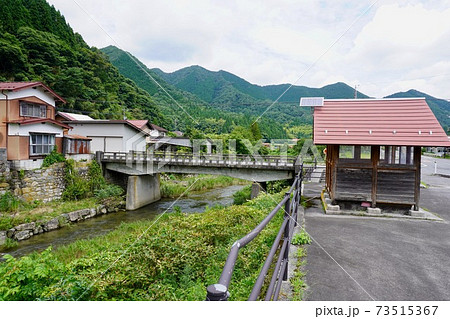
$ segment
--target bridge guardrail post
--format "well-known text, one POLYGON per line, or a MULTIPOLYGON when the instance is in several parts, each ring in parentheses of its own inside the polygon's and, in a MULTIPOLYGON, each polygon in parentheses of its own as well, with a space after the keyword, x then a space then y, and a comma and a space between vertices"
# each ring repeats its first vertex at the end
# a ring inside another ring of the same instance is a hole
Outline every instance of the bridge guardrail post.
POLYGON ((221 284, 212 284, 207 287, 207 294, 206 301, 227 301, 230 295, 226 286, 221 284))
POLYGON ((288 275, 288 269, 289 249, 290 245, 289 244, 290 238, 289 240, 290 226, 290 220, 291 216, 290 211, 290 204, 291 202, 290 197, 291 193, 286 193, 285 197, 286 196, 290 196, 289 197, 285 204, 284 210, 285 210, 284 214, 284 218, 287 219, 286 225, 284 231, 284 240, 288 242, 287 246, 284 252, 283 260, 286 264, 285 270, 283 274, 282 274, 284 282, 285 280, 286 282, 288 275))

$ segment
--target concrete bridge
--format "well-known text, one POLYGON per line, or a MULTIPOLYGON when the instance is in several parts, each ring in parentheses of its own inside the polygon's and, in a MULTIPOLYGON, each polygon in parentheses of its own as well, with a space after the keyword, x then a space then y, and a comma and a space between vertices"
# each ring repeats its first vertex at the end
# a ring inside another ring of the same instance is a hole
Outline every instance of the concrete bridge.
POLYGON ((105 176, 113 180, 122 179, 122 184, 126 184, 127 192, 127 209, 132 210, 142 207, 161 198, 160 189, 159 173, 165 172, 170 173, 223 175, 255 182, 254 189, 256 194, 260 187, 257 183, 264 185, 268 181, 293 179, 301 166, 300 157, 288 156, 233 155, 216 155, 163 153, 141 152, 132 152, 127 153, 115 152, 96 152, 97 161, 102 164, 105 176))

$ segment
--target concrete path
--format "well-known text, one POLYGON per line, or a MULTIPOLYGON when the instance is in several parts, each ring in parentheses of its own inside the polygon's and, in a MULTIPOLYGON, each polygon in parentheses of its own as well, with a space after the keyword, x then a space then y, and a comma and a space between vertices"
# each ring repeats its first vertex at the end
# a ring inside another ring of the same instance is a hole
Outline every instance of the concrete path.
MULTIPOLYGON (((317 199, 311 200, 318 206, 309 208, 305 211, 306 229, 314 240, 308 248, 306 271, 306 282, 309 287, 304 295, 307 300, 450 300, 450 178, 432 176, 433 171, 425 167, 422 171, 422 180, 431 186, 421 190, 421 206, 437 214, 446 221, 441 222, 384 218, 370 218, 354 216, 334 216, 324 215, 317 199)), ((319 196, 322 185, 314 184, 305 184, 305 196, 319 196)), ((450 161, 440 164, 450 168, 450 161)))

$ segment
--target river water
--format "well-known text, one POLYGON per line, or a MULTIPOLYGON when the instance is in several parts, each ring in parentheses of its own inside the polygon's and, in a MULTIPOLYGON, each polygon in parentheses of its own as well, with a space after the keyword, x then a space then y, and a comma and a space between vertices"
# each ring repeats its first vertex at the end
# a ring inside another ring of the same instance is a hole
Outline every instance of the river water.
POLYGON ((0 258, 5 252, 17 258, 35 251, 41 251, 50 246, 57 247, 81 239, 93 238, 107 233, 115 229, 123 222, 131 222, 141 220, 151 220, 160 214, 165 212, 169 213, 173 211, 176 206, 180 207, 181 211, 189 213, 200 212, 204 212, 207 207, 212 207, 217 205, 226 206, 231 205, 233 201, 233 193, 245 187, 241 185, 233 185, 227 187, 193 193, 185 197, 178 200, 172 199, 164 199, 134 211, 121 211, 99 216, 61 228, 57 230, 31 237, 30 239, 19 242, 17 247, 0 252, 0 258))

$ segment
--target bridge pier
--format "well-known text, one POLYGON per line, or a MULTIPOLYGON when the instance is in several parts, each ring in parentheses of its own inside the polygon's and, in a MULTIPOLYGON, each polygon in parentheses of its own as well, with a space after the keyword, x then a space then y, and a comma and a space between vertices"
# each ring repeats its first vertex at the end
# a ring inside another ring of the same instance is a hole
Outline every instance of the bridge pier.
POLYGON ((158 173, 153 175, 138 175, 128 176, 127 190, 126 201, 126 210, 135 210, 149 204, 161 199, 160 186, 160 177, 158 173))
POLYGON ((255 198, 259 195, 260 191, 262 191, 266 192, 267 188, 267 182, 253 182, 252 186, 251 195, 251 199, 255 198))

